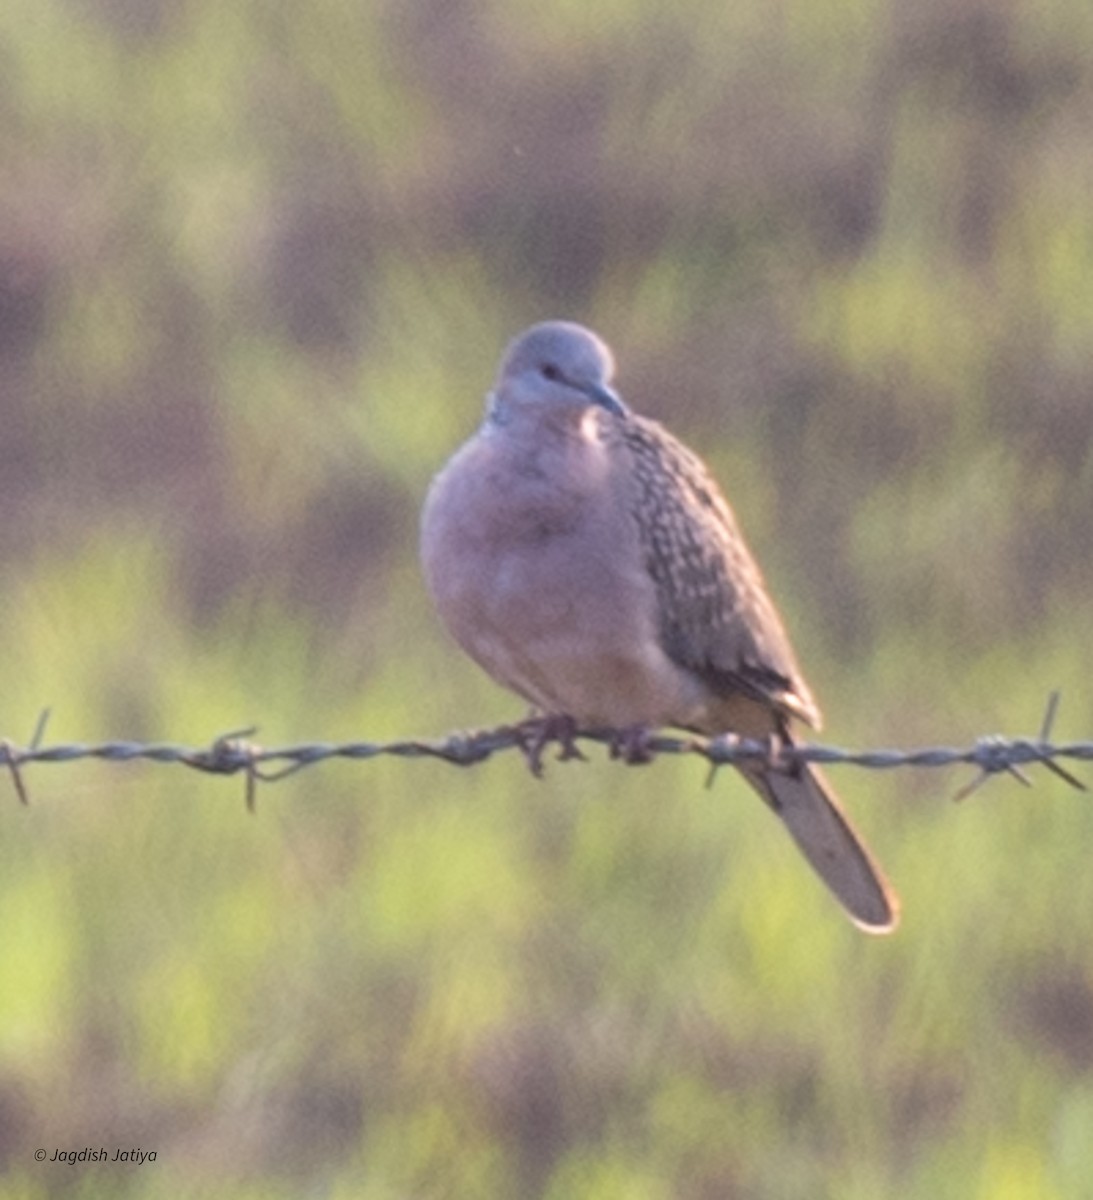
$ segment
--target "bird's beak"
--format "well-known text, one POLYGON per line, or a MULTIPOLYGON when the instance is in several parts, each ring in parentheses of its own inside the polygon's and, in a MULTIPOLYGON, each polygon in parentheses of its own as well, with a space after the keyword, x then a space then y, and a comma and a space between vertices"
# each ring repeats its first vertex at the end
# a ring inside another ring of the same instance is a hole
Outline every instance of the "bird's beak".
POLYGON ((605 385, 595 384, 590 384, 584 390, 586 394, 594 404, 619 417, 625 417, 629 412, 628 408, 615 391, 605 385))

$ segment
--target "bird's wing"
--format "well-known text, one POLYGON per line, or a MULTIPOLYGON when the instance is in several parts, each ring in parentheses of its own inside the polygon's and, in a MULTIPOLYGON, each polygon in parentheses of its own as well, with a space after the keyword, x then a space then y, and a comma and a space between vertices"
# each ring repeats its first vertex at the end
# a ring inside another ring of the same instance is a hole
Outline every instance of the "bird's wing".
POLYGON ((729 505, 701 460, 656 422, 632 414, 623 420, 611 421, 608 436, 618 437, 625 448, 628 470, 624 486, 658 602, 658 626, 664 651, 675 661, 700 677, 716 695, 743 694, 819 728, 820 712, 803 679, 779 615, 767 593, 764 579, 744 540, 729 505))

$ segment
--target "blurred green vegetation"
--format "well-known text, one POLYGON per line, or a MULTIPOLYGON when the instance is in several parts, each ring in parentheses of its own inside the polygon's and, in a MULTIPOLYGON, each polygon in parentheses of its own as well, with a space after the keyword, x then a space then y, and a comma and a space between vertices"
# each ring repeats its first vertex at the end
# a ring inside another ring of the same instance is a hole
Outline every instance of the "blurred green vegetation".
MULTIPOLYGON (((439 634, 416 569, 416 516, 429 476, 474 425, 501 345, 530 320, 567 315, 597 327, 618 350, 623 394, 709 455, 766 567, 836 741, 859 745, 959 743, 988 730, 1034 732, 1049 689, 1064 690, 1059 736, 1090 737, 1093 606, 1093 9, 1082 0, 819 0, 531 5, 490 0, 315 0, 308 6, 204 0, 5 0, 0 18, 0 732, 23 740, 48 703, 51 741, 124 737, 199 742, 255 722, 265 742, 439 733, 520 712, 439 634)), ((796 1197, 1063 1200, 1088 1195, 1093 1174, 1093 959, 1083 915, 1093 911, 1093 812, 1046 773, 1029 794, 1003 779, 954 809, 955 774, 832 772, 905 898, 905 927, 890 941, 866 940, 842 920, 766 812, 725 773, 708 792, 695 764, 553 766, 538 784, 513 760, 464 771, 416 761, 327 766, 261 791, 257 818, 246 816, 238 784, 167 768, 89 764, 31 768, 32 809, 6 808, 0 845, 0 1198, 180 1196, 641 1200, 796 1197), (36 1164, 35 1147, 156 1150, 144 1166, 36 1164)))

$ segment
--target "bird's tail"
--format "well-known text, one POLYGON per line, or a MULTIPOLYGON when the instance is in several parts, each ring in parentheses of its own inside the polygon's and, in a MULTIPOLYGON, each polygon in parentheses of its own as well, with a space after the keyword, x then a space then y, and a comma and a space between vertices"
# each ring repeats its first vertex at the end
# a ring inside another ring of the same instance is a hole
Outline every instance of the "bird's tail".
POLYGON ((791 772, 748 762, 737 764, 748 781, 783 820, 793 838, 811 865, 858 926, 867 932, 881 934, 893 931, 898 924, 900 912, 898 897, 851 825, 829 784, 817 768, 802 764, 791 772))

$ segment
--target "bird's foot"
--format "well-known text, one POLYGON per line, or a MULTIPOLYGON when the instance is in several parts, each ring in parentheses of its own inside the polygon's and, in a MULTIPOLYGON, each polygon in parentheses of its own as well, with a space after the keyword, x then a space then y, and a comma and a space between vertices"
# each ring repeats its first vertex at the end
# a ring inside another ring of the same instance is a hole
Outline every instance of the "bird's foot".
POLYGON ((610 758, 614 760, 620 759, 628 765, 639 765, 652 762, 655 756, 650 746, 651 731, 647 726, 633 725, 617 731, 610 742, 609 749, 610 758))
POLYGON ((765 743, 766 752, 765 765, 771 770, 785 770, 784 751, 786 740, 778 731, 772 731, 764 737, 757 740, 765 743))
POLYGON ((574 718, 564 714, 547 714, 529 718, 516 727, 519 747, 533 776, 540 779, 543 774, 543 755, 550 742, 558 742, 560 746, 558 761, 566 761, 574 759, 585 760, 585 756, 576 744, 578 724, 574 718))
POLYGON ((785 730, 774 730, 761 740, 766 743, 766 755, 765 764, 768 769, 798 779, 807 767, 793 752, 794 742, 785 730))

